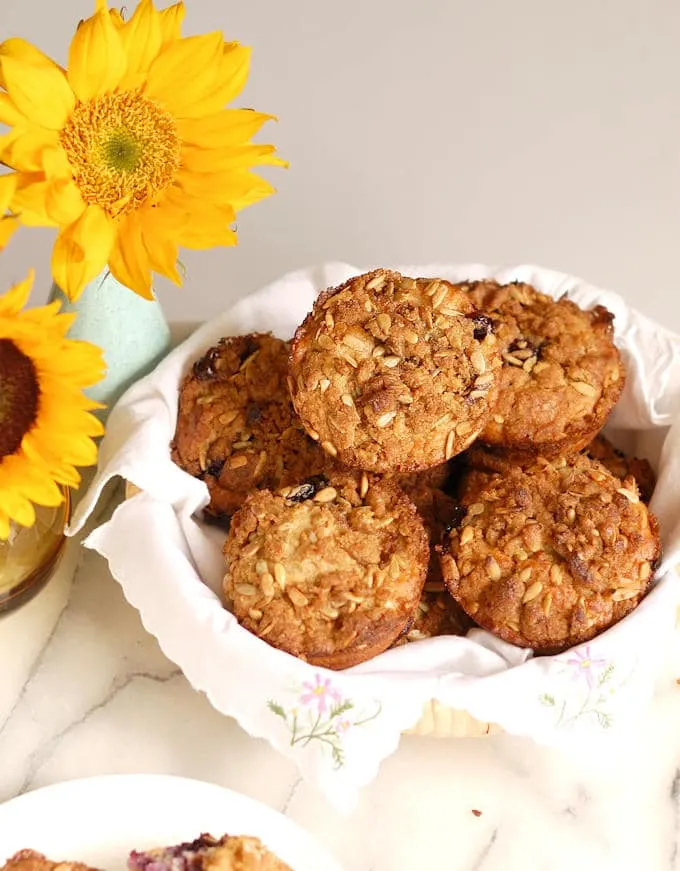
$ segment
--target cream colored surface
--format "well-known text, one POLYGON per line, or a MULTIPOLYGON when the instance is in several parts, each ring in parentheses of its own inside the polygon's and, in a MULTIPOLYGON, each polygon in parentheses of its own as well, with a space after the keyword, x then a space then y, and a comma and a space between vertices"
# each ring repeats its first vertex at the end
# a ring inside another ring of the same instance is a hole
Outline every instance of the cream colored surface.
MULTIPOLYGON (((281 122, 264 129, 291 161, 291 170, 269 172, 281 193, 243 214, 239 249, 185 254, 188 278, 185 291, 159 287, 169 317, 203 319, 227 307, 230 301, 293 268, 332 259, 364 265, 406 262, 533 262, 583 277, 595 284, 622 292, 630 302, 676 330, 680 329, 676 255, 680 229, 680 5, 669 0, 513 0, 349 0, 339 3, 299 0, 236 2, 230 0, 188 0, 187 33, 216 28, 254 47, 252 77, 240 103, 278 114, 281 122)), ((1 0, 0 35, 25 35, 63 60, 74 23, 93 9, 95 0, 1 0)), ((38 286, 47 294, 51 231, 23 232, 0 260, 0 286, 24 273, 29 264, 38 266, 38 286)))

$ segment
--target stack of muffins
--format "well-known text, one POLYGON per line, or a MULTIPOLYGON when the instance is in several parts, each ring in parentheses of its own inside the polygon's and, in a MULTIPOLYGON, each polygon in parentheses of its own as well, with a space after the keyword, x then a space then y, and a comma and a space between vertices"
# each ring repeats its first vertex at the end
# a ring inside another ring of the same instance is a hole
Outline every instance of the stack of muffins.
POLYGON ((439 635, 462 634, 477 624, 507 641, 546 654, 592 638, 630 612, 647 592, 659 555, 657 523, 645 506, 655 482, 649 464, 617 452, 599 433, 625 385, 624 365, 613 341, 612 315, 601 306, 585 312, 566 298, 555 300, 525 284, 484 281, 455 285, 440 279, 409 278, 388 270, 375 270, 322 293, 289 344, 264 333, 226 338, 199 359, 182 384, 172 455, 177 465, 206 482, 211 498, 205 517, 226 524, 224 601, 243 626, 272 645, 319 666, 344 670, 395 645, 439 635))

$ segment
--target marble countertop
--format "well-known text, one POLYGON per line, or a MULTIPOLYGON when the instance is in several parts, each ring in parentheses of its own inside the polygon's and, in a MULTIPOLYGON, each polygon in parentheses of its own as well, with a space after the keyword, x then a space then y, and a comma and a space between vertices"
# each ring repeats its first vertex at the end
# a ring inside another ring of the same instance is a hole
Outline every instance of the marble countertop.
MULTIPOLYGON (((561 871, 575 868, 620 871, 672 871, 680 866, 680 686, 680 642, 670 652, 654 701, 635 730, 613 739, 605 752, 589 753, 587 748, 567 756, 506 735, 476 739, 439 739, 404 736, 397 752, 383 763, 377 779, 363 792, 358 809, 347 817, 340 815, 299 778, 293 766, 262 741, 251 738, 232 721, 218 714, 162 653, 122 594, 103 558, 72 540, 51 583, 27 606, 0 619, 0 800, 65 779, 112 773, 167 773, 213 781, 254 797, 302 824, 334 853, 348 871, 402 871, 431 868, 466 871, 561 871)), ((121 491, 110 496, 108 511, 121 491)))

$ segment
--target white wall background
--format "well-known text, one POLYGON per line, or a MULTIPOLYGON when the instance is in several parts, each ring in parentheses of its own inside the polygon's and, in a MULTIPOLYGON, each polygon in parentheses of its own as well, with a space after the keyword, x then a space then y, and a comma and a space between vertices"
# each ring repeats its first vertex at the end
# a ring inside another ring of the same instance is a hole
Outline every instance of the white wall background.
MULTIPOLYGON (((269 171, 280 193, 242 214, 240 247, 186 255, 189 276, 184 290, 158 285, 169 318, 204 318, 285 271, 326 259, 342 259, 359 265, 441 261, 532 262, 569 272, 623 293, 635 306, 680 331, 680 19, 680 4, 674 0, 282 0, 187 0, 186 34, 215 28, 254 47, 252 78, 239 103, 280 115, 280 124, 266 128, 264 140, 274 140, 291 163, 290 171, 269 171)), ((73 25, 95 7, 90 0, 0 0, 0 37, 23 34, 63 61, 73 25)), ((48 291, 51 232, 23 230, 0 260, 0 287, 36 265, 41 297, 48 291)))

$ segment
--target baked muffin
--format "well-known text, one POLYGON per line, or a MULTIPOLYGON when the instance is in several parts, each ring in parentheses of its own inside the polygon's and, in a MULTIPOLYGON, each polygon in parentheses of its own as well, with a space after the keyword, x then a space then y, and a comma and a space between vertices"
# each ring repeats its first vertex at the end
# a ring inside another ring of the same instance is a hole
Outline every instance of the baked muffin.
POLYGON ((290 867, 268 850, 259 838, 250 836, 231 836, 225 835, 218 839, 204 833, 195 841, 147 851, 133 851, 128 860, 128 871, 293 871, 290 867))
POLYGON ((443 488, 447 486, 448 477, 443 477, 446 467, 438 467, 419 473, 413 473, 407 476, 395 476, 395 480, 414 504, 424 524, 429 537, 430 547, 430 557, 425 585, 427 592, 443 591, 445 587, 441 572, 441 565, 436 549, 442 542, 446 531, 452 523, 458 509, 458 504, 443 488))
POLYGON ((319 479, 276 492, 258 491, 251 494, 233 518, 224 549, 227 565, 224 594, 240 624, 274 646, 318 666, 341 670, 367 660, 388 648, 412 620, 424 584, 429 557, 428 536, 414 505, 394 483, 363 474, 338 475, 330 481, 319 479))
POLYGON ((589 444, 586 449, 586 453, 592 458, 598 460, 616 477, 622 480, 630 476, 635 479, 641 498, 646 504, 651 500, 656 483, 656 477, 650 463, 645 459, 634 457, 630 457, 620 450, 614 447, 610 441, 600 433, 589 444))
POLYGON ((464 499, 466 514, 442 550, 442 571, 449 590, 466 612, 482 627, 511 643, 544 652, 560 650, 588 640, 625 616, 640 602, 648 587, 660 553, 657 522, 640 500, 634 479, 628 476, 623 483, 599 463, 580 453, 568 461, 562 458, 523 470, 518 468, 503 475, 490 475, 486 486, 464 499))
POLYGON ((480 441, 501 451, 514 460, 529 460, 535 456, 553 457, 577 452, 586 446, 602 427, 623 389, 625 378, 623 362, 613 340, 613 315, 602 305, 586 312, 566 298, 556 300, 523 283, 500 285, 492 280, 469 284, 470 300, 491 317, 503 357, 498 398, 488 423, 480 436, 480 441))
MULTIPOLYGON (((518 468, 516 465, 510 465, 506 467, 504 472, 495 472, 482 468, 472 467, 467 467, 461 474, 458 481, 456 494, 461 510, 457 519, 461 520, 465 515, 464 505, 477 501, 477 496, 487 485, 490 479, 496 474, 505 475, 518 468)), ((537 462, 541 462, 540 458, 537 462)))
POLYGON ((43 854, 30 849, 24 849, 13 855, 2 867, 0 871, 55 871, 56 868, 60 871, 97 871, 89 866, 79 862, 65 861, 56 862, 46 858, 43 854))
POLYGON ((488 318, 480 317, 469 296, 442 279, 411 279, 383 269, 353 278, 340 287, 323 292, 294 336, 290 363, 291 391, 295 406, 309 434, 320 442, 325 451, 349 467, 389 474, 415 471, 440 464, 466 448, 485 426, 496 395, 496 374, 501 367, 500 355, 488 318))
POLYGON ((474 626, 473 622, 446 590, 439 592, 433 592, 423 591, 415 613, 413 621, 406 631, 398 638, 393 647, 401 646, 408 643, 445 635, 454 635, 463 636, 474 626))
POLYGON ((286 385, 289 345, 269 334, 251 334, 223 339, 196 362, 181 386, 176 430, 171 448, 174 462, 189 473, 206 481, 210 494, 209 514, 230 516, 239 507, 250 490, 258 488, 277 488, 295 483, 324 470, 326 456, 306 434, 293 409, 286 385))
POLYGON ((451 480, 451 463, 444 463, 419 472, 394 476, 396 482, 416 506, 421 511, 426 514, 430 511, 433 499, 437 493, 446 493, 451 480))
MULTIPOLYGON (((646 503, 650 501, 656 482, 655 474, 649 462, 644 459, 628 456, 622 451, 614 447, 608 439, 600 432, 583 450, 588 456, 599 461, 616 477, 622 481, 630 475, 634 478, 638 487, 641 499, 646 503)), ((461 486, 466 490, 477 485, 477 482, 483 479, 483 473, 505 473, 518 466, 526 467, 535 463, 538 459, 514 461, 508 457, 503 449, 498 449, 476 442, 463 456, 465 467, 462 476, 461 486)))
POLYGON ((393 646, 399 646, 405 643, 443 635, 464 635, 474 624, 446 590, 442 574, 438 548, 443 542, 448 530, 454 525, 459 514, 459 503, 447 492, 451 485, 452 473, 451 462, 422 472, 399 476, 397 480, 406 494, 416 506, 430 538, 430 559, 423 592, 411 624, 393 646))

